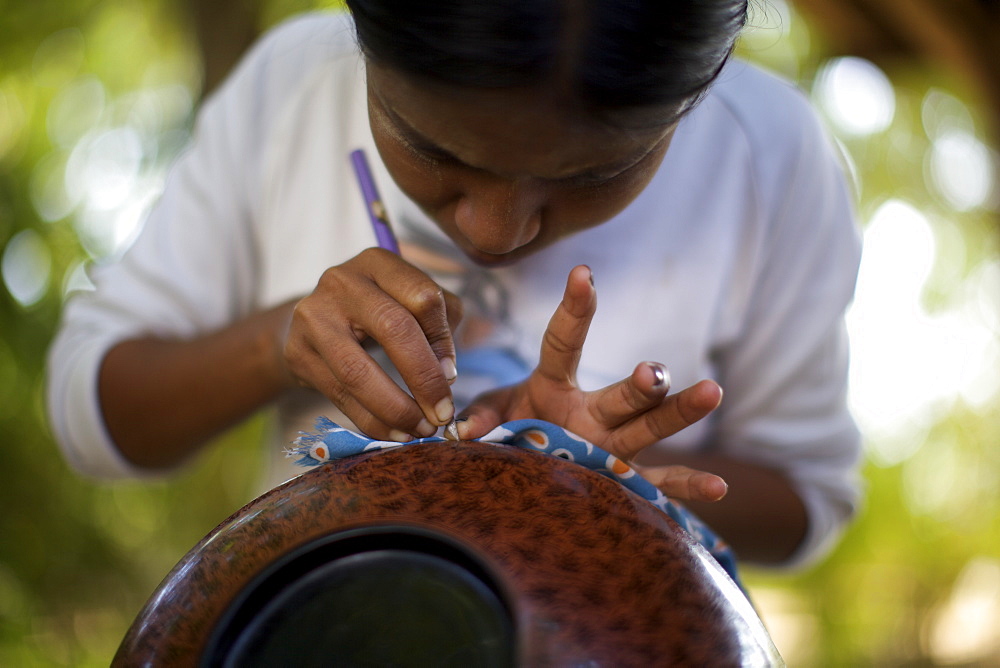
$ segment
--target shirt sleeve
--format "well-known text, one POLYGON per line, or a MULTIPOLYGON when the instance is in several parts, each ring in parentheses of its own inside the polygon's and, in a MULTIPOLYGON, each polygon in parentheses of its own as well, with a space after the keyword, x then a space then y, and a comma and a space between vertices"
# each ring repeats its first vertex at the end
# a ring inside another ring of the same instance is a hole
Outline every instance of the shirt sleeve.
MULTIPOLYGON (((216 329, 250 312, 256 305, 259 260, 254 231, 254 213, 269 124, 310 58, 333 45, 330 20, 314 15, 288 23, 271 32, 255 46, 220 89, 204 104, 197 119, 191 144, 170 171, 162 195, 144 223, 141 233, 120 261, 93 268, 91 274, 96 290, 75 294, 64 308, 61 325, 49 352, 47 398, 50 421, 56 439, 69 464, 82 474, 102 478, 144 476, 148 473, 128 463, 107 434, 98 398, 98 373, 105 355, 117 342, 146 335, 183 339, 216 329)), ((334 37, 343 30, 343 22, 334 22, 334 37)))
POLYGON ((855 222, 852 202, 839 158, 808 105, 796 93, 783 122, 799 129, 788 155, 761 180, 767 225, 761 239, 755 273, 738 336, 715 354, 726 395, 719 413, 718 441, 726 452, 785 471, 805 503, 809 523, 806 538, 784 566, 802 566, 824 555, 856 510, 861 497, 858 470, 861 438, 847 405, 848 343, 843 315, 853 296, 860 256, 860 238, 855 222))

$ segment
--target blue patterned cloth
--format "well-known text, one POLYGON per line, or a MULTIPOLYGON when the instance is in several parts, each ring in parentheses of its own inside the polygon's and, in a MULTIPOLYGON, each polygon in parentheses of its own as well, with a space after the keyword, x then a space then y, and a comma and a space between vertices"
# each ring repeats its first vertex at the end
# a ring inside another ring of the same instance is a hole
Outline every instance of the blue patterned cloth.
MULTIPOLYGON (((628 489, 644 498, 668 515, 709 551, 728 574, 739 584, 735 555, 731 549, 700 520, 677 502, 668 498, 657 488, 625 463, 610 453, 558 426, 542 420, 524 419, 505 423, 477 440, 485 443, 511 445, 569 460, 618 482, 628 489)), ((302 433, 286 452, 288 457, 297 457, 296 465, 315 466, 331 460, 345 458, 365 452, 445 441, 440 437, 421 438, 407 443, 375 440, 342 427, 324 417, 316 420, 316 433, 302 433)))

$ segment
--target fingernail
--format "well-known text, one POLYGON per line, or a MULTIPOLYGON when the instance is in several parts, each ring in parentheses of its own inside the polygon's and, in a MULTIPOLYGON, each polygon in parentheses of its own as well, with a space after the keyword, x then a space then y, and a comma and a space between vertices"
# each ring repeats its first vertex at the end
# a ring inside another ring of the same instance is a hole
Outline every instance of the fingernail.
POLYGON ((668 370, 660 364, 652 362, 648 362, 647 365, 654 375, 653 387, 658 388, 666 386, 669 386, 670 379, 668 370))
POLYGON ((429 437, 435 434, 438 429, 432 425, 425 419, 421 419, 420 423, 418 425, 416 430, 419 435, 423 437, 429 437))
POLYGON ((468 419, 466 416, 462 418, 458 418, 455 422, 455 432, 458 437, 458 440, 467 440, 466 427, 465 423, 466 423, 468 419))
POLYGON ((454 414, 454 404, 450 398, 444 398, 437 403, 434 409, 439 423, 445 423, 451 420, 454 414))
POLYGON ((458 427, 459 423, 464 422, 468 418, 456 418, 448 424, 444 432, 444 439, 455 441, 461 440, 458 431, 458 427))
POLYGON ((408 442, 414 440, 412 436, 399 430, 394 429, 389 432, 389 440, 403 443, 408 442))
POLYGON ((455 361, 448 357, 440 359, 440 364, 445 377, 449 384, 453 383, 457 377, 457 370, 455 361))
POLYGON ((592 287, 596 286, 595 285, 593 270, 588 267, 589 279, 589 281, 592 287))

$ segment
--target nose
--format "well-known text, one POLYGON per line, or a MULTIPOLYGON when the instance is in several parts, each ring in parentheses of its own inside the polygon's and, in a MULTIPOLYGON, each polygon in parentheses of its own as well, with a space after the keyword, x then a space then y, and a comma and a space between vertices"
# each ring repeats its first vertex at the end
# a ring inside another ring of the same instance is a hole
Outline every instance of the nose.
POLYGON ((455 209, 455 223, 460 232, 469 240, 474 247, 486 253, 501 254, 512 251, 532 241, 538 234, 541 228, 541 216, 545 201, 545 193, 542 185, 531 179, 508 179, 491 176, 478 176, 466 183, 455 209))

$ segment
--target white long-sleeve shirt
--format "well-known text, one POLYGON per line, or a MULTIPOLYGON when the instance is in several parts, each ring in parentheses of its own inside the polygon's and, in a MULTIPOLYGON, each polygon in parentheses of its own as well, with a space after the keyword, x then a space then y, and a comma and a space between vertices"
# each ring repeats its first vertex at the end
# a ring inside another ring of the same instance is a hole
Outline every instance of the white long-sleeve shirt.
MULTIPOLYGON (((725 388, 724 404, 710 417, 653 447, 711 451, 785 470, 804 500, 809 516, 808 536, 789 564, 820 556, 858 504, 859 435, 846 407, 847 347, 842 315, 852 296, 860 253, 850 200, 837 157, 803 96, 790 85, 741 62, 730 62, 706 98, 680 124, 661 167, 643 193, 612 221, 576 235, 513 266, 492 271, 471 267, 446 237, 398 189, 379 160, 368 123, 364 68, 347 15, 313 14, 288 22, 263 38, 200 112, 192 144, 172 169, 162 197, 122 261, 93 271, 95 290, 70 299, 50 354, 48 399, 52 426, 67 459, 82 473, 102 477, 144 475, 120 454, 106 432, 96 387, 101 359, 118 342, 142 335, 193 337, 311 291, 323 271, 376 244, 347 156, 353 148, 366 148, 385 202, 403 240, 424 247, 457 266, 429 274, 466 299, 479 341, 460 351, 456 400, 460 405, 481 389, 518 378, 534 366, 545 325, 560 300, 569 269, 584 262, 594 271, 599 305, 580 365, 580 384, 591 390, 628 376, 637 362, 657 359, 669 367, 675 389, 712 377, 725 388)), ((320 397, 299 392, 281 401, 282 435, 267 446, 276 462, 295 431, 334 408, 320 397)))

